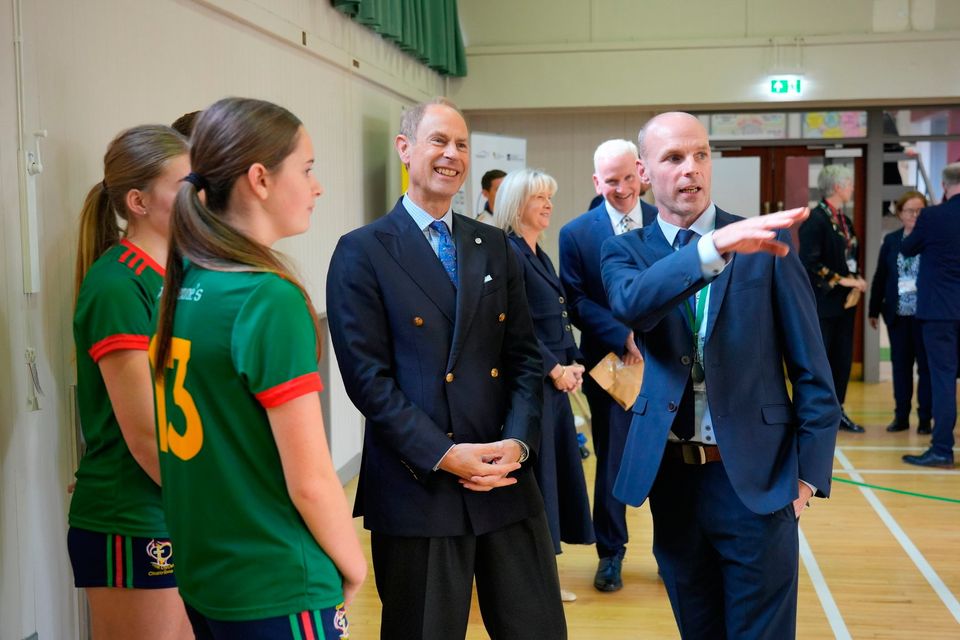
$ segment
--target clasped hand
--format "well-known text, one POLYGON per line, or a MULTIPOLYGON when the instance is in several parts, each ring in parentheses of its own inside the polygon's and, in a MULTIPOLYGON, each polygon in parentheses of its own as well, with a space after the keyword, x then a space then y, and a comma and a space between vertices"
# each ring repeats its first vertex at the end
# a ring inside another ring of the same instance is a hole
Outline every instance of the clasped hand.
POLYGON ((582 386, 582 382, 583 374, 585 370, 584 366, 576 363, 572 363, 562 367, 562 374, 553 379, 554 386, 560 391, 567 393, 577 390, 582 386))
POLYGON ((497 488, 511 485, 517 482, 516 478, 508 477, 508 474, 519 469, 521 465, 518 461, 521 454, 521 447, 516 441, 508 439, 489 443, 459 443, 449 450, 441 462, 439 468, 457 476, 461 485, 465 488, 473 491, 484 492, 497 488))

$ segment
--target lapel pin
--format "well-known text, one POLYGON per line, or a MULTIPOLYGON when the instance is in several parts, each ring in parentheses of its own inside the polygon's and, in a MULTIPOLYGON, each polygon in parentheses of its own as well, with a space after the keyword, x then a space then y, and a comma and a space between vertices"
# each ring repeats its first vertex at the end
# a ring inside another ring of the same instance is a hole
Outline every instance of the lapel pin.
POLYGON ((482 244, 482 239, 479 237, 475 237, 475 243, 478 245, 482 244))

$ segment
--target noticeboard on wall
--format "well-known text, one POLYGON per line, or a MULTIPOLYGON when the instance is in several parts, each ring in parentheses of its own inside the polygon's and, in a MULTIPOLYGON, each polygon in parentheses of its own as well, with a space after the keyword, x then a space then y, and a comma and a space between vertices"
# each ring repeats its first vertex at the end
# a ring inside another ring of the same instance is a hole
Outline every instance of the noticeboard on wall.
POLYGON ((526 167, 526 139, 487 133, 473 132, 470 139, 471 164, 467 181, 455 197, 453 203, 454 211, 473 217, 484 208, 485 200, 481 192, 481 178, 488 170, 499 169, 507 173, 526 167))

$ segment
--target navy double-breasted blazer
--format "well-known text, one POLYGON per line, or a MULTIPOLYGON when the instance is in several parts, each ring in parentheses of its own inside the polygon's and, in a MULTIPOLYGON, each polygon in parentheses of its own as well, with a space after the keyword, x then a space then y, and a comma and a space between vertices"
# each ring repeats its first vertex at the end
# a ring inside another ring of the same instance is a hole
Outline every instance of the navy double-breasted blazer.
MULTIPOLYGON (((633 408, 633 417, 614 494, 626 504, 639 505, 646 499, 654 480, 690 374, 693 348, 689 327, 679 305, 696 291, 710 284, 704 359, 709 406, 724 467, 740 500, 755 513, 769 513, 782 508, 797 497, 799 478, 817 487, 819 496, 829 495, 833 454, 840 414, 820 333, 813 292, 807 274, 793 250, 783 259, 765 253, 733 255, 721 274, 710 282, 703 276, 696 242, 674 252, 656 222, 636 232, 616 237, 603 244, 602 276, 614 315, 640 335, 645 367, 642 388, 633 408), (792 395, 787 391, 784 363, 792 384, 792 395)), ((717 208, 717 228, 741 219, 717 208)), ((779 240, 790 243, 789 232, 780 231, 779 240)))
POLYGON ((540 513, 544 506, 528 463, 515 474, 519 483, 481 494, 462 488, 454 475, 432 469, 454 442, 477 443, 516 438, 526 443, 534 457, 538 449, 542 398, 542 363, 516 258, 502 230, 456 214, 452 231, 457 253, 459 286, 454 288, 434 251, 400 201, 389 214, 342 237, 335 250, 327 278, 327 306, 331 336, 346 391, 366 419, 365 433, 355 513, 364 517, 365 528, 397 536, 450 536, 485 533, 540 513))

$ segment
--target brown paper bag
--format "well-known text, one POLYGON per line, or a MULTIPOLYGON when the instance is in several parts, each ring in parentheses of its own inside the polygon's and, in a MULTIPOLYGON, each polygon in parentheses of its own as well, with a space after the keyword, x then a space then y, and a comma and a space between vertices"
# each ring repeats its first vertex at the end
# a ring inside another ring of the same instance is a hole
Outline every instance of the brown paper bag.
POLYGON ((625 365, 615 353, 610 352, 588 373, 623 409, 628 410, 632 407, 639 393, 642 382, 644 366, 643 362, 635 365, 625 365))

